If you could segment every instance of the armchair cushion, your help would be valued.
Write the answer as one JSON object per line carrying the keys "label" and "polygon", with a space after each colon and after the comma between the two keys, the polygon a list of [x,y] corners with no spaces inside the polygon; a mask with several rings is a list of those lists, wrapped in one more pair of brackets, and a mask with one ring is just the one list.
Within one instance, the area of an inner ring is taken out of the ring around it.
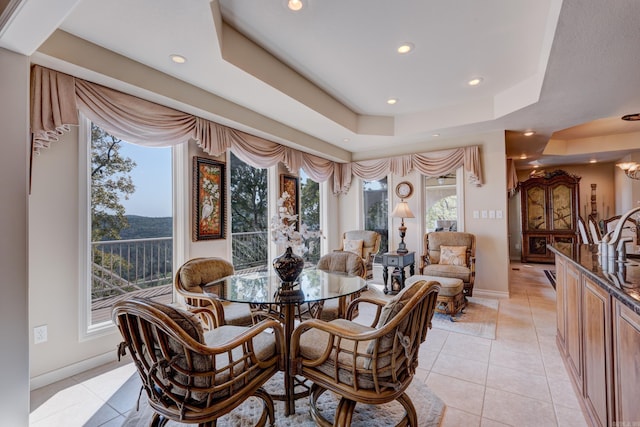
{"label": "armchair cushion", "polygon": [[445,265],[466,266],[466,256],[467,246],[445,246],[443,245],[439,247],[441,252],[440,257],[440,264]]}
{"label": "armchair cushion", "polygon": [[140,300],[165,314],[174,321],[191,337],[201,343],[203,342],[204,334],[203,328],[198,316],[186,310],[172,306],[163,304],[146,298],[135,298]]}
{"label": "armchair cushion", "polygon": [[183,265],[180,269],[179,274],[179,278],[182,285],[187,291],[202,293],[201,286],[220,278],[234,274],[233,265],[225,260],[213,258],[201,258],[191,260]]}
{"label": "armchair cushion", "polygon": [[361,239],[356,240],[344,239],[343,244],[343,250],[345,251],[352,252],[356,254],[361,257],[363,257],[363,245],[364,241]]}
{"label": "armchair cushion", "polygon": [[472,272],[468,267],[464,266],[449,265],[437,264],[429,264],[424,267],[421,274],[429,276],[443,277],[459,279],[466,283],[470,282]]}

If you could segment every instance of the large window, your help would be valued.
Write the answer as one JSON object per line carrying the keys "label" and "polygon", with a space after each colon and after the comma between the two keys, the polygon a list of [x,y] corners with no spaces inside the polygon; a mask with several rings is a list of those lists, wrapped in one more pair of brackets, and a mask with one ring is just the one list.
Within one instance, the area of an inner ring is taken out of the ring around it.
{"label": "large window", "polygon": [[269,223],[268,216],[268,189],[267,170],[250,166],[231,153],[230,158],[230,177],[232,243],[233,263],[236,271],[245,271],[251,269],[266,269],[269,243],[268,234]]}
{"label": "large window", "polygon": [[89,236],[87,272],[88,284],[88,324],[89,328],[111,321],[111,307],[117,301],[132,295],[149,297],[164,302],[172,302],[172,259],[173,253],[171,152],[171,148],[153,148],[130,144],[109,134],[94,124],[90,124],[89,177]]}
{"label": "large window", "polygon": [[442,176],[430,178],[424,177],[425,205],[425,228],[428,232],[433,231],[455,231],[459,230],[461,226],[460,221],[459,191],[456,173],[450,173]]}
{"label": "large window", "polygon": [[379,255],[388,251],[388,220],[389,216],[388,205],[388,192],[387,177],[374,181],[365,181],[363,184],[363,200],[364,222],[364,229],[375,231],[381,235],[381,245],[379,253],[376,257],[376,262],[380,262]]}
{"label": "large window", "polygon": [[[306,225],[311,230],[320,230],[320,189],[319,182],[312,181],[301,168],[300,173],[300,181],[301,185],[300,192],[300,221]],[[306,241],[309,251],[305,257],[307,261],[316,265],[320,257],[321,247],[320,237],[311,238]]]}

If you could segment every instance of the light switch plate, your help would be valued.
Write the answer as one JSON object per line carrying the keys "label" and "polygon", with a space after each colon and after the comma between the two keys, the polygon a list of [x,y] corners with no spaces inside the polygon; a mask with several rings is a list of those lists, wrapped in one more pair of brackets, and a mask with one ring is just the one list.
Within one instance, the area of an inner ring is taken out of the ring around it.
{"label": "light switch plate", "polygon": [[475,219],[479,219],[479,212],[478,210],[474,210],[473,213],[473,218]]}
{"label": "light switch plate", "polygon": [[499,219],[503,219],[503,211],[501,210],[497,210],[496,213],[496,218]]}
{"label": "light switch plate", "polygon": [[483,210],[482,209],[481,214],[482,219],[487,219],[488,215],[488,214],[487,210]]}
{"label": "light switch plate", "polygon": [[496,211],[494,210],[490,210],[489,213],[489,218],[491,219],[495,219],[496,217]]}

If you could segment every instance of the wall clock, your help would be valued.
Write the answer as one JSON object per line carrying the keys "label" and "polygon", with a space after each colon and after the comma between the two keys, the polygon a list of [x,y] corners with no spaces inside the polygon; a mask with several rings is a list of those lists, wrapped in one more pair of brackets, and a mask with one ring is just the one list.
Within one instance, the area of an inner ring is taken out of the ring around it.
{"label": "wall clock", "polygon": [[398,184],[395,189],[396,194],[399,198],[404,199],[409,198],[412,196],[413,192],[413,187],[411,183],[407,181],[403,181]]}

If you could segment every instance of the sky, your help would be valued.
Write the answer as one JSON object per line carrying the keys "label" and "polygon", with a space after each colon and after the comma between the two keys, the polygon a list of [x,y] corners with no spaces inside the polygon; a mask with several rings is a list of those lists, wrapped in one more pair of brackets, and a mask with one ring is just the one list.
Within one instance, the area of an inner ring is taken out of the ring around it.
{"label": "sky", "polygon": [[127,215],[137,215],[151,217],[172,217],[172,190],[171,167],[171,148],[144,147],[128,143],[124,143],[120,151],[121,155],[133,159],[137,164],[130,174],[136,188],[134,193],[126,200],[122,200]]}

